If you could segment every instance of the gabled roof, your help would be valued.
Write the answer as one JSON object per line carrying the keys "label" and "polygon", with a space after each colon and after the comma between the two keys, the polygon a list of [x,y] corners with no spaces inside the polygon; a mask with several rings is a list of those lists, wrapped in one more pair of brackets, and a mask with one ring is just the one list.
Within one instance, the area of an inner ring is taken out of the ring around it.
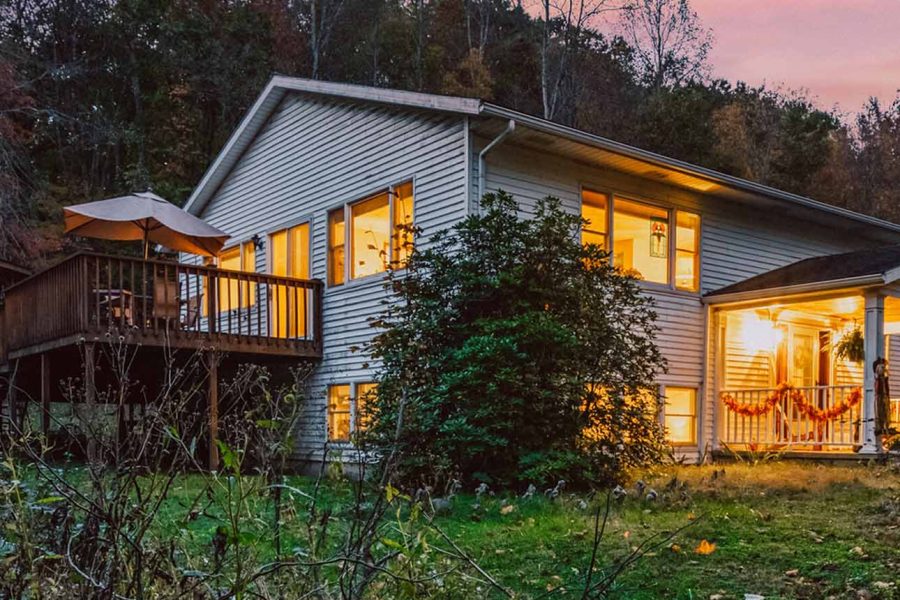
{"label": "gabled roof", "polygon": [[900,245],[896,245],[847,253],[809,258],[764,273],[708,293],[703,298],[709,303],[717,303],[799,293],[847,288],[853,288],[888,284],[900,279]]}
{"label": "gabled roof", "polygon": [[614,141],[609,139],[476,99],[404,91],[275,75],[266,86],[188,199],[185,209],[196,215],[200,213],[260,131],[286,94],[294,92],[420,109],[502,121],[515,120],[518,130],[527,130],[593,148],[633,164],[637,162],[707,183],[719,193],[730,189],[732,197],[757,199],[786,205],[792,208],[848,220],[858,227],[875,228],[893,240],[900,240],[900,225],[712,170]]}

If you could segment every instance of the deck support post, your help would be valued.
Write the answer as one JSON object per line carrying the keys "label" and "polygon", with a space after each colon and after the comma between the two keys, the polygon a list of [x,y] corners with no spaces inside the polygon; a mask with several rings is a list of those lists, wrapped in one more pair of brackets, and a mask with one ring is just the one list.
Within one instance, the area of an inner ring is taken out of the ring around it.
{"label": "deck support post", "polygon": [[[86,342],[84,348],[84,394],[85,406],[89,412],[88,419],[92,417],[90,413],[95,406],[96,400],[95,373],[95,343],[91,342]],[[89,462],[93,462],[96,457],[96,440],[94,437],[96,430],[87,429],[86,451]]]}
{"label": "deck support post", "polygon": [[40,355],[40,393],[42,413],[42,432],[45,442],[48,437],[50,425],[50,396],[51,392],[50,373],[50,359],[48,353],[45,352]]}
{"label": "deck support post", "polygon": [[863,404],[861,414],[861,443],[860,454],[878,454],[881,450],[880,441],[875,432],[876,426],[876,380],[874,366],[875,361],[885,357],[884,315],[884,297],[879,290],[865,292],[865,310],[864,333],[865,354],[864,365],[864,385]]}
{"label": "deck support post", "polygon": [[21,366],[20,359],[16,359],[11,373],[8,379],[7,400],[7,421],[6,425],[8,435],[10,439],[19,437],[20,432],[17,419],[18,398],[17,377]]}
{"label": "deck support post", "polygon": [[217,444],[218,436],[218,359],[215,351],[213,350],[208,353],[208,395],[209,417],[209,467],[210,471],[214,471],[218,469],[219,463],[219,456]]}

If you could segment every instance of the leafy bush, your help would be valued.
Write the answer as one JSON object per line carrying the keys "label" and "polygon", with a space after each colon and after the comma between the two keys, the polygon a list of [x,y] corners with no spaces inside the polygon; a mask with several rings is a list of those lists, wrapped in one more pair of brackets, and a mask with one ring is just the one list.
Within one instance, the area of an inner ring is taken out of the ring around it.
{"label": "leafy bush", "polygon": [[396,295],[375,325],[383,328],[369,349],[383,364],[377,396],[369,405],[372,423],[366,439],[384,452],[401,453],[401,474],[409,482],[431,482],[457,475],[510,485],[526,481],[610,481],[624,470],[659,460],[664,445],[658,422],[658,390],[651,384],[665,364],[654,342],[656,327],[652,301],[642,293],[635,278],[614,268],[603,248],[579,243],[580,217],[565,212],[557,199],[548,198],[538,203],[533,218],[523,218],[513,197],[502,192],[484,197],[481,211],[412,251],[406,270],[391,272],[389,284]]}

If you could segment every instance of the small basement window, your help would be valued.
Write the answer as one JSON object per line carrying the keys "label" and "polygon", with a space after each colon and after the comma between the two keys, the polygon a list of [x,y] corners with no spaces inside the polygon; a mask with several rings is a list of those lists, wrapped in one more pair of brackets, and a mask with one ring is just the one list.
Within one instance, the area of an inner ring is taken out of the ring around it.
{"label": "small basement window", "polygon": [[337,384],[328,386],[327,424],[328,432],[328,440],[334,442],[350,442],[354,434],[364,430],[368,426],[369,420],[367,405],[375,395],[377,384],[370,382],[362,382],[351,384]]}

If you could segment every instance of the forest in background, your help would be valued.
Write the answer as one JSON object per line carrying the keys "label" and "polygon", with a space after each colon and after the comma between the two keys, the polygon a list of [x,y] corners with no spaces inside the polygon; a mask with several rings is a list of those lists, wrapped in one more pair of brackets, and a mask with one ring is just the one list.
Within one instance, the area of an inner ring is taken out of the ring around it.
{"label": "forest in background", "polygon": [[900,223],[900,101],[885,107],[873,98],[851,118],[823,108],[801,91],[755,87],[716,78],[707,57],[714,37],[684,0],[0,0],[0,258],[34,267],[75,248],[73,240],[61,237],[61,206],[147,188],[181,204],[273,73],[420,91],[478,97],[646,149]]}

